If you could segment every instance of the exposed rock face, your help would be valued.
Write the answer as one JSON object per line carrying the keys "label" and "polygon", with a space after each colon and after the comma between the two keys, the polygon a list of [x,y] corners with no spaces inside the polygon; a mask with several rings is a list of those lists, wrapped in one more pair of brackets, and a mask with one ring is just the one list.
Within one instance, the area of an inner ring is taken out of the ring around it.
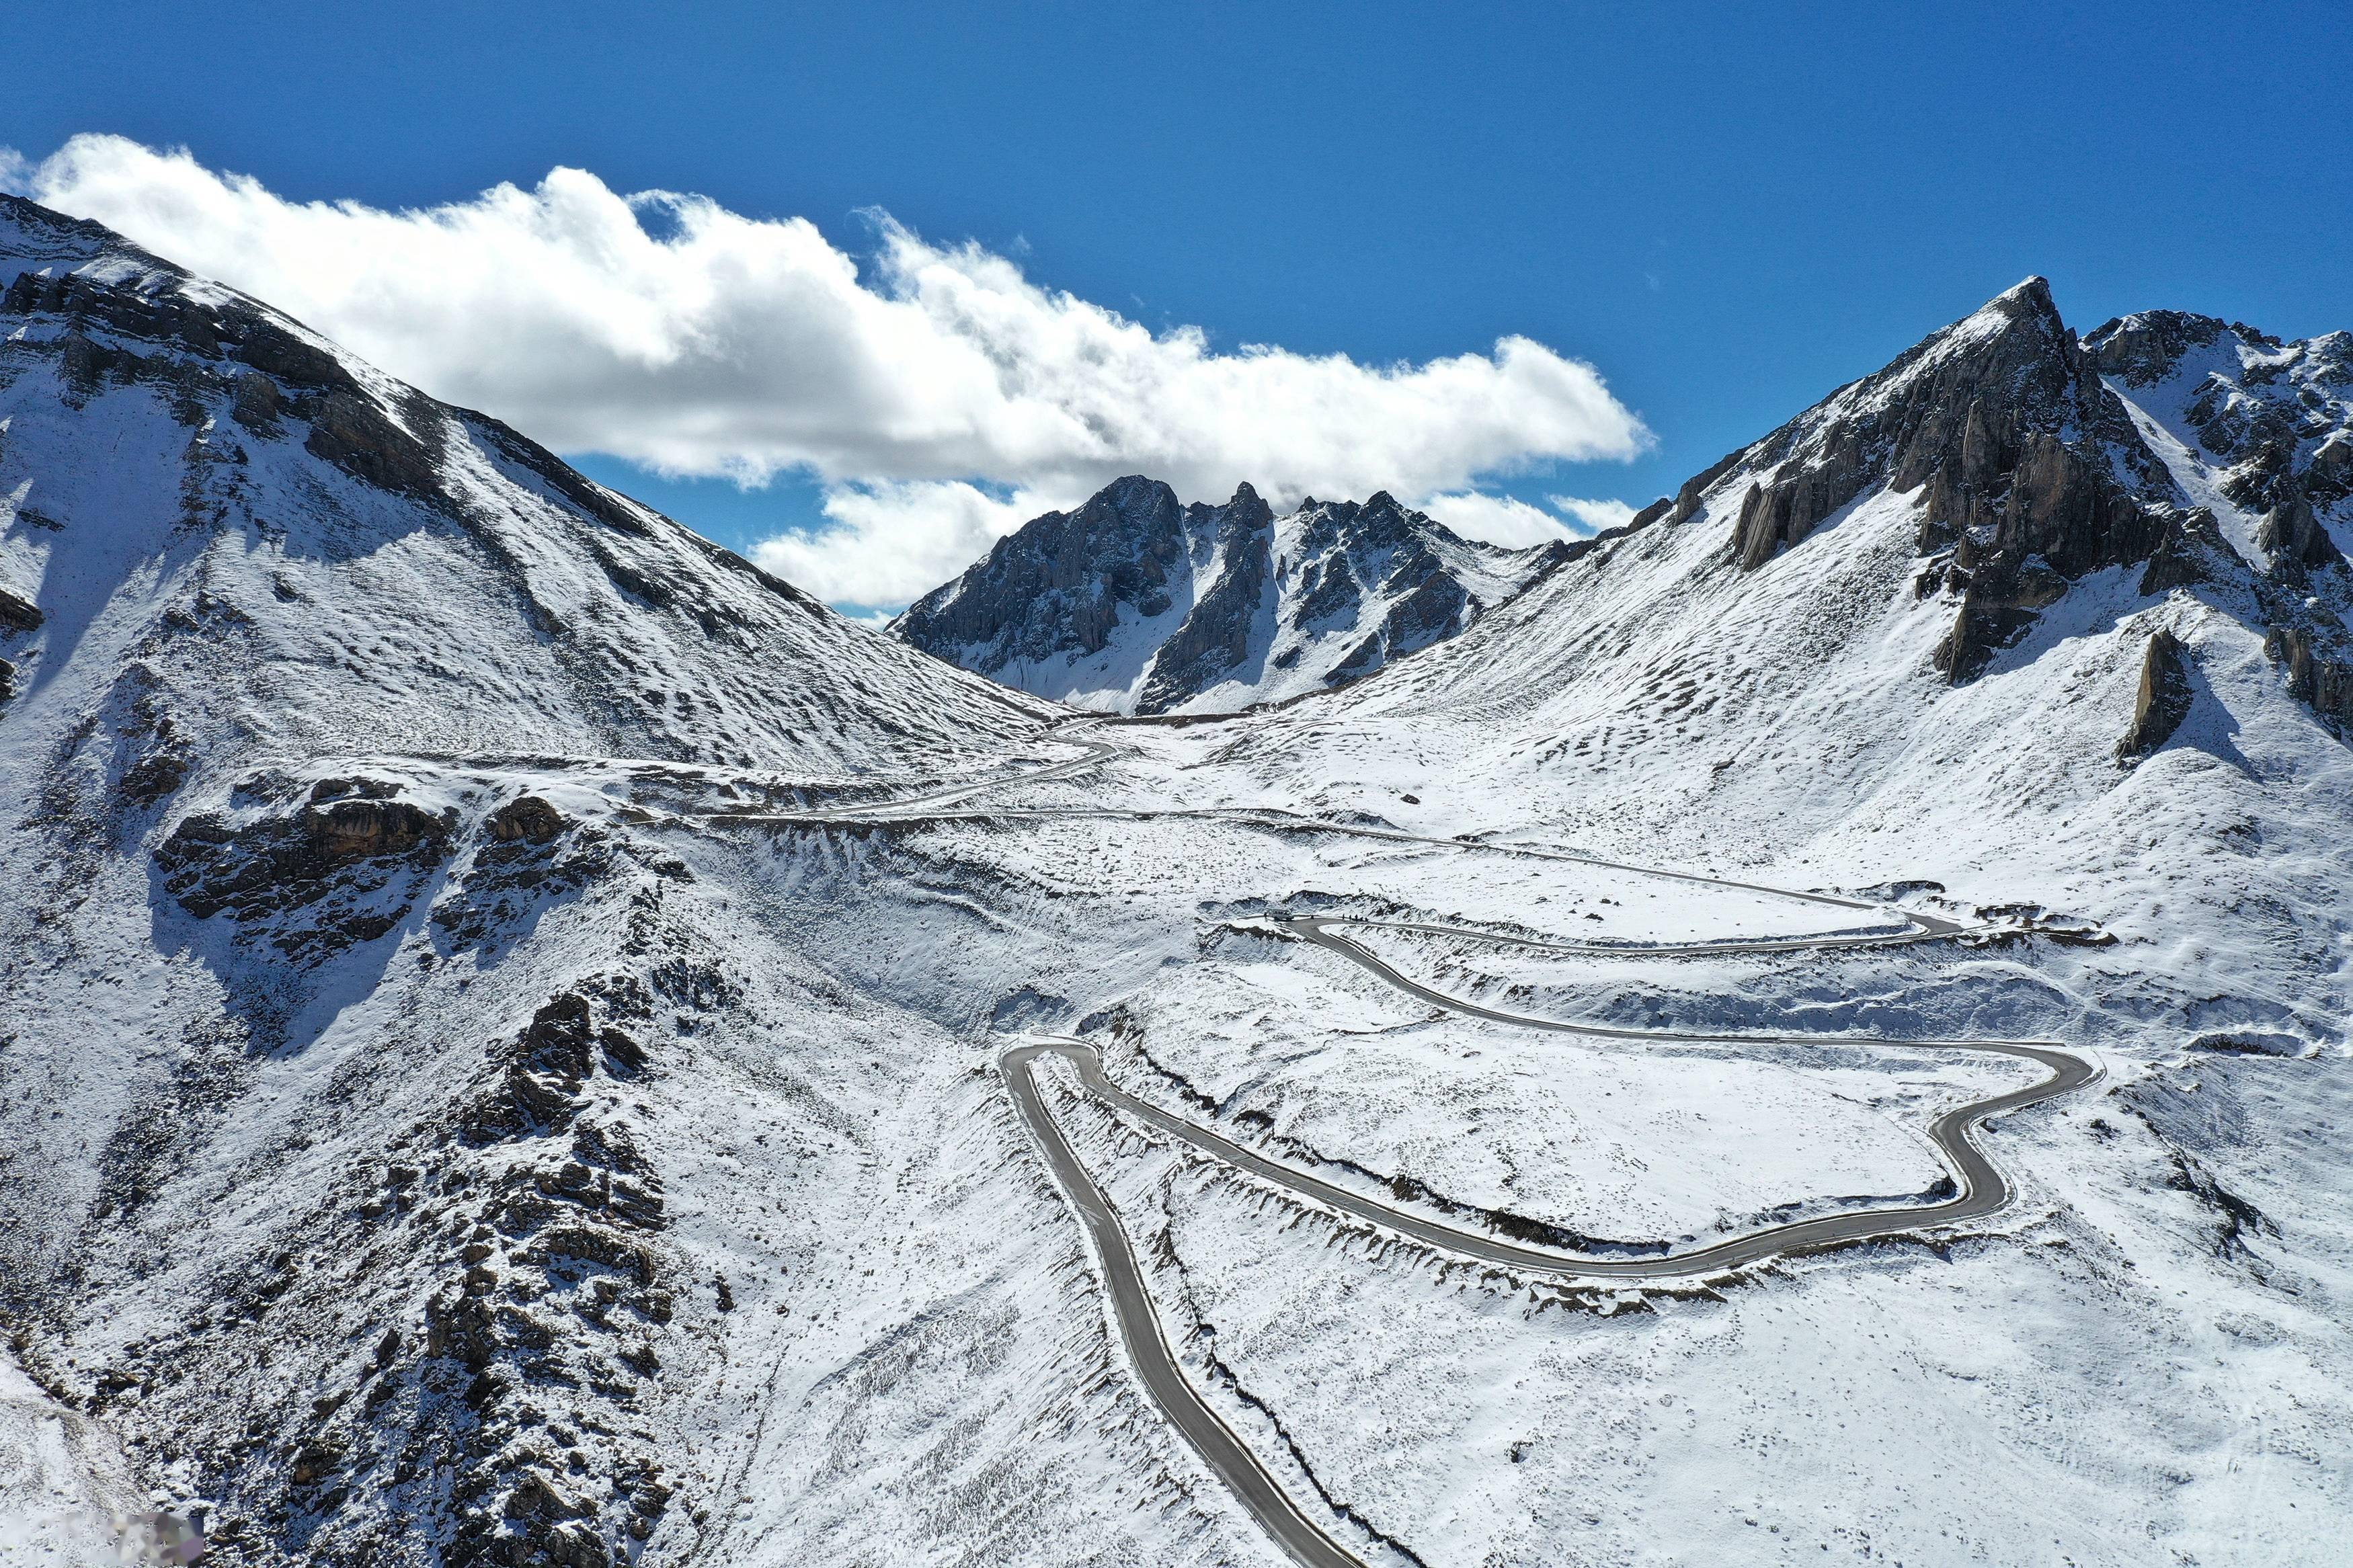
{"label": "exposed rock face", "polygon": [[1138,712],[1163,712],[1209,689],[1245,665],[1272,576],[1271,510],[1245,485],[1219,514],[1215,548],[1222,568],[1174,635],[1164,643],[1154,660],[1137,704]]}
{"label": "exposed rock face", "polygon": [[2283,479],[2276,488],[2277,503],[2266,513],[2256,533],[2257,542],[2269,553],[2277,571],[2293,576],[2312,568],[2340,563],[2344,557],[2319,520],[2301,484],[2292,478]]}
{"label": "exposed rock face", "polygon": [[[93,322],[127,337],[167,344],[191,355],[237,361],[269,376],[307,391],[357,391],[359,383],[329,349],[300,337],[257,308],[233,298],[218,304],[175,292],[158,295],[78,270],[49,277],[25,270],[0,295],[0,314],[57,314],[74,323]],[[79,353],[84,373],[93,376],[119,369],[135,372],[144,365],[121,350],[100,346],[83,334]]]}
{"label": "exposed rock face", "polygon": [[2171,738],[2189,711],[2194,692],[2189,676],[2187,648],[2170,630],[2161,628],[2151,635],[2144,657],[2132,721],[2118,748],[2120,759],[2129,763],[2151,753]]}
{"label": "exposed rock face", "polygon": [[[935,592],[910,608],[900,623],[901,635],[920,647],[988,646],[999,662],[1043,659],[1066,647],[1091,654],[1103,649],[1124,605],[1144,619],[1163,616],[1172,607],[1171,579],[1187,573],[1193,534],[1215,541],[1222,509],[1182,508],[1169,487],[1132,476],[1111,484],[1072,512],[1047,512],[1003,540],[957,584]],[[1016,620],[1009,611],[1030,605],[1042,612]],[[1256,500],[1254,492],[1237,492],[1245,506]]]}
{"label": "exposed rock face", "polygon": [[2290,581],[2343,558],[2323,519],[2353,492],[2353,334],[2339,332],[2290,343],[2244,325],[2175,311],[2150,311],[2107,322],[2085,338],[2085,353],[2162,428],[2178,437],[2228,502],[2260,519],[2255,539],[2274,573]]}
{"label": "exposed rock face", "polygon": [[[332,868],[360,859],[405,855],[446,834],[448,825],[409,803],[389,798],[390,790],[372,781],[323,781],[312,790],[312,806],[301,815],[312,859],[321,868]],[[353,798],[335,798],[348,793]]]}
{"label": "exposed rock face", "polygon": [[[381,488],[420,497],[431,497],[438,488],[438,430],[428,422],[425,426],[435,437],[428,442],[396,421],[375,400],[356,391],[335,391],[320,399],[312,414],[312,429],[304,445],[309,451]],[[429,421],[430,411],[421,399],[412,400],[413,408]]]}
{"label": "exposed rock face", "polygon": [[1126,712],[1228,710],[1357,678],[1457,631],[1557,563],[1575,547],[1562,544],[1513,552],[1468,542],[1382,493],[1364,503],[1309,501],[1281,518],[1246,484],[1224,506],[1182,505],[1168,486],[1134,476],[1113,483],[1075,511],[1044,514],[1004,540],[961,578],[918,601],[892,627],[896,635],[954,663],[1037,694]]}
{"label": "exposed rock face", "polygon": [[1882,487],[1918,497],[1916,593],[1957,600],[1933,662],[1954,683],[1970,680],[2089,574],[2136,566],[2140,593],[2151,595],[2246,578],[2269,619],[2301,635],[2277,657],[2311,672],[2297,683],[2326,712],[2331,661],[2348,662],[2343,584],[2314,592],[2346,559],[2337,537],[2353,486],[2353,336],[2341,333],[2292,344],[2220,320],[2161,310],[2111,321],[2080,342],[2061,321],[2043,280],[2033,278],[1692,482],[1666,517],[1670,524],[1695,512],[1706,489],[1726,481],[1743,484],[1729,552],[1739,571],[1757,571]]}
{"label": "exposed rock face", "polygon": [[2274,626],[2267,635],[2264,647],[2267,657],[2285,668],[2289,691],[2340,727],[2353,725],[2353,660],[2318,647],[2314,633],[2304,626]]}
{"label": "exposed rock face", "polygon": [[537,796],[522,795],[497,809],[485,820],[485,829],[492,838],[503,844],[522,841],[537,844],[547,843],[567,826],[565,818],[553,805]]}
{"label": "exposed rock face", "polygon": [[37,606],[15,594],[0,589],[0,633],[16,634],[28,633],[37,629],[43,623],[44,617]]}
{"label": "exposed rock face", "polygon": [[[438,492],[438,415],[428,400],[410,395],[396,416],[324,346],[305,340],[257,308],[232,298],[216,304],[178,293],[151,294],[133,283],[114,283],[77,271],[47,279],[27,270],[0,293],[0,314],[59,316],[67,325],[60,337],[67,382],[85,399],[109,382],[174,382],[193,404],[208,392],[227,392],[237,424],[262,434],[276,434],[281,412],[311,425],[306,448],[369,483],[423,498]],[[87,327],[106,328],[114,343],[95,341]],[[153,344],[160,353],[144,353],[123,340]]]}
{"label": "exposed rock face", "polygon": [[1932,583],[1961,591],[1960,609],[1936,662],[1952,680],[1967,680],[2081,576],[2105,566],[2146,560],[2166,537],[2173,488],[2163,468],[2136,438],[2129,417],[2059,317],[2043,279],[2033,278],[1778,432],[1746,455],[1750,466],[1774,465],[1747,489],[1734,531],[1733,552],[1742,570],[1756,570],[1876,485],[1923,492],[1920,550],[1937,564]]}
{"label": "exposed rock face", "polygon": [[394,797],[394,787],[375,780],[322,781],[307,804],[289,813],[269,810],[241,821],[212,814],[185,817],[154,853],[165,891],[197,921],[229,913],[241,942],[267,942],[290,961],[314,965],[353,945],[380,939],[404,920],[448,851],[455,819]]}
{"label": "exposed rock face", "polygon": [[2353,670],[2353,577],[2348,577],[2343,543],[2353,528],[2353,334],[2339,332],[2290,342],[2238,323],[2174,311],[2150,311],[2109,321],[2084,339],[2085,355],[2103,369],[2145,438],[2186,489],[2205,504],[2179,521],[2179,539],[2160,545],[2141,582],[2144,594],[2201,584],[2242,588],[2267,628],[2266,648],[2287,671],[2289,689],[2340,730],[2353,718],[2347,671]]}

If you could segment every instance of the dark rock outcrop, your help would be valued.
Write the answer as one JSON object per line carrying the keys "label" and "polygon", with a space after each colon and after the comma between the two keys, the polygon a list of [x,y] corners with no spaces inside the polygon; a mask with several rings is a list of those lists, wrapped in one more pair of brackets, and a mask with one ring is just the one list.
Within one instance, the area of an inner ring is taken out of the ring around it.
{"label": "dark rock outcrop", "polygon": [[1162,712],[1212,687],[1241,667],[1250,652],[1254,625],[1266,603],[1273,570],[1271,531],[1272,512],[1249,486],[1241,487],[1219,516],[1218,546],[1222,569],[1176,633],[1162,646],[1147,677],[1138,704],[1139,712]]}
{"label": "dark rock outcrop", "polygon": [[[377,487],[427,500],[438,496],[439,487],[438,456],[431,447],[407,427],[395,421],[373,398],[361,392],[337,390],[318,401],[305,449]],[[418,399],[412,412],[429,416],[429,409]]]}
{"label": "dark rock outcrop", "polygon": [[150,807],[177,790],[187,776],[188,763],[185,758],[169,751],[159,751],[144,756],[127,769],[121,782],[121,788],[125,797],[140,807]]}
{"label": "dark rock outcrop", "polygon": [[2080,577],[2101,568],[2148,560],[2166,539],[2177,493],[2162,466],[2137,438],[2126,408],[2102,384],[2098,367],[2061,320],[2043,279],[2035,277],[1778,432],[1744,455],[1753,468],[1773,465],[1746,489],[1730,542],[1739,568],[1753,572],[1877,485],[1920,493],[1919,551],[1937,561],[1928,583],[1961,591],[1957,616],[1935,655],[1937,668],[1957,683],[1970,679]]}
{"label": "dark rock outcrop", "polygon": [[[198,423],[207,394],[226,394],[231,418],[257,434],[277,434],[283,415],[309,422],[305,448],[369,483],[419,499],[438,500],[438,408],[427,399],[411,394],[397,418],[332,353],[240,300],[215,305],[169,292],[150,294],[135,284],[103,282],[77,271],[47,279],[28,271],[0,293],[0,314],[48,315],[62,321],[57,342],[64,379],[73,398],[87,398],[111,378],[172,384]],[[93,330],[117,341],[100,342]]]}
{"label": "dark rock outcrop", "polygon": [[263,435],[277,435],[283,404],[277,384],[269,377],[256,371],[247,371],[238,374],[233,382],[234,395],[231,416],[241,426]]}
{"label": "dark rock outcrop", "polygon": [[2353,386],[2353,334],[2337,332],[2295,343],[2216,318],[2158,310],[2107,322],[2085,338],[2086,355],[2136,395],[2145,392],[2165,405],[2201,457],[2219,468],[2219,488],[2235,504],[2259,515],[2256,540],[2276,576],[2292,584],[2344,557],[2319,513],[2353,495],[2353,416],[2345,395]]}
{"label": "dark rock outcrop", "polygon": [[2353,631],[2344,620],[2348,587],[2342,538],[2353,513],[2353,334],[2339,331],[2293,342],[2220,319],[2160,310],[2108,321],[2084,339],[2084,354],[2140,405],[2147,423],[2181,441],[2208,485],[2235,511],[2231,542],[2204,509],[2177,516],[2142,575],[2144,595],[2189,587],[2215,603],[2246,605],[2274,659],[2287,668],[2289,689],[2340,730],[2348,719],[2348,668],[2353,668]]}
{"label": "dark rock outcrop", "polygon": [[2193,691],[2188,669],[2188,649],[2170,630],[2160,628],[2151,635],[2145,651],[2132,721],[2118,747],[2118,759],[2129,764],[2155,752],[2171,738],[2189,711]]}
{"label": "dark rock outcrop", "polygon": [[2307,627],[2277,625],[2267,633],[2263,651],[2274,663],[2285,667],[2288,691],[2341,730],[2353,723],[2353,660],[2326,650]]}
{"label": "dark rock outcrop", "polygon": [[1642,527],[1662,517],[1669,528],[1680,524],[1698,513],[1709,490],[1726,475],[1737,468],[1752,449],[1745,447],[1728,454],[1684,481],[1671,502],[1662,499],[1630,521],[1629,529]]}
{"label": "dark rock outcrop", "polygon": [[314,792],[312,806],[301,815],[313,867],[321,871],[353,862],[386,856],[405,856],[430,840],[437,840],[446,835],[448,824],[412,804],[394,799],[366,798],[333,800],[321,805]]}
{"label": "dark rock outcrop", "polygon": [[522,795],[493,811],[484,821],[485,830],[493,840],[502,844],[520,842],[546,844],[568,826],[565,818],[552,805],[534,795]]}
{"label": "dark rock outcrop", "polygon": [[190,915],[200,920],[230,914],[243,942],[268,942],[288,959],[308,964],[387,933],[406,918],[450,847],[455,813],[433,814],[397,797],[394,786],[374,780],[322,780],[301,807],[237,824],[216,815],[195,815],[184,819],[153,854],[164,889]]}
{"label": "dark rock outcrop", "polygon": [[[1290,691],[1356,678],[1466,627],[1481,612],[1568,559],[1579,547],[1567,542],[1516,552],[1466,542],[1383,492],[1363,503],[1303,501],[1279,549],[1274,510],[1246,484],[1224,506],[1182,505],[1168,486],[1133,476],[1113,483],[1076,510],[1044,514],[1008,537],[959,579],[918,600],[892,627],[897,637],[965,668],[1048,697],[1132,688],[1137,713],[1168,712],[1228,682],[1239,688],[1238,708],[1275,680]],[[1166,632],[1140,625],[1166,616],[1177,622]]]}
{"label": "dark rock outcrop", "polygon": [[2302,487],[2291,477],[2283,477],[2274,489],[2277,500],[2257,529],[2257,543],[2270,554],[2275,570],[2298,580],[2312,569],[2340,563],[2345,559],[2316,515]]}
{"label": "dark rock outcrop", "polygon": [[26,634],[36,630],[43,624],[45,617],[37,606],[29,601],[5,590],[0,590],[0,634]]}
{"label": "dark rock outcrop", "polygon": [[2145,386],[2171,374],[2183,357],[2193,350],[2214,345],[2231,328],[2221,320],[2160,309],[2111,321],[2088,334],[2085,341],[2086,354],[2099,373],[2116,377],[2128,386]]}
{"label": "dark rock outcrop", "polygon": [[2140,578],[2139,592],[2147,597],[2213,580],[2233,557],[2211,511],[2200,508],[2169,516]]}

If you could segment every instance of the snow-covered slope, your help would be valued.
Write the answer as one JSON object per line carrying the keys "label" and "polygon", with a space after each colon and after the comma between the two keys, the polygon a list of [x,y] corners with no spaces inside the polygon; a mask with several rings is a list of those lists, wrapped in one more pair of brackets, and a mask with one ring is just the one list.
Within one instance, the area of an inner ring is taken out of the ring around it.
{"label": "snow-covered slope", "polygon": [[[1821,835],[1927,858],[2018,856],[2042,880],[2080,837],[2087,870],[2157,847],[2117,837],[2116,812],[2160,811],[2202,852],[2252,809],[2312,824],[2335,820],[2343,750],[2333,706],[2353,594],[2330,541],[2353,521],[2337,473],[2347,418],[2339,335],[2249,353],[2258,391],[2266,363],[2304,366],[2313,382],[2274,395],[2290,439],[2229,438],[2249,416],[2218,412],[2202,454],[2168,432],[2195,430],[2192,403],[2222,409],[2251,395],[2196,360],[2223,351],[2237,367],[2244,328],[2169,349],[2122,374],[2133,317],[2078,345],[2036,279],[1702,475],[1621,537],[1572,562],[1467,633],[1383,678],[1269,719],[1241,745],[1313,774],[1342,772],[1313,748],[1354,725],[1426,735],[1412,748],[1472,777],[1504,771],[1562,806],[1582,801],[1595,832],[1699,851],[1761,831],[1791,846]],[[2246,747],[2279,748],[2251,773]]]}
{"label": "snow-covered slope", "polygon": [[[1995,1218],[1684,1282],[1566,1285],[1471,1262],[1300,1200],[1048,1078],[1045,1100],[1116,1215],[1185,1379],[1302,1511],[1361,1563],[2331,1563],[2353,1523],[2337,1458],[2353,1439],[2353,1232],[2342,1161],[2353,774],[2329,700],[2347,576],[2281,509],[2287,481],[2329,532],[2341,402],[2327,346],[2068,333],[2039,284],[2019,289],[1716,468],[1453,637],[1368,679],[1237,718],[1043,728],[1038,705],[831,617],[477,419],[430,405],[257,307],[89,230],[12,205],[9,253],[87,281],[11,291],[0,339],[10,699],[0,715],[0,1310],[26,1386],[0,1368],[0,1412],[37,1450],[0,1485],[0,1542],[86,1562],[123,1512],[152,1538],[202,1512],[209,1563],[1270,1565],[1283,1558],[1137,1381],[1079,1220],[1007,1097],[1003,1053],[1026,1030],[1081,1037],[1127,1094],[1413,1215],[1641,1256],[1810,1215],[1905,1205],[1949,1183],[1924,1121],[2017,1082],[2016,1068],[1923,1042],[2046,1037],[2098,1060],[2104,1079],[1981,1133],[2020,1198]],[[1968,940],[1789,950],[1791,938],[1898,930],[1896,917],[1564,858],[1561,851],[1855,897],[1984,927]],[[1367,950],[1482,1015],[1438,1009],[1268,918],[1281,910],[1388,919]],[[1649,1032],[1604,1039],[1514,1027],[1514,1016]]]}
{"label": "snow-covered slope", "polygon": [[441,405],[355,362],[282,317],[149,258],[121,241],[11,198],[0,210],[0,310],[6,317],[0,461],[0,630],[12,668],[11,726],[28,738],[126,678],[176,710],[185,746],[234,727],[248,745],[618,753],[856,769],[917,749],[1018,731],[1045,711],[869,633],[641,506],[602,489],[492,419]]}
{"label": "snow-covered slope", "polygon": [[[78,1423],[101,1416],[164,1506],[206,1498],[227,1524],[207,1561],[504,1561],[509,1542],[628,1542],[666,1516],[677,1407],[633,1394],[691,1280],[662,1197],[672,1153],[734,1136],[657,1131],[672,1095],[728,1124],[867,1131],[828,1058],[872,1023],[828,1028],[828,1052],[781,1068],[774,1029],[807,1042],[824,983],[763,942],[763,923],[631,826],[630,791],[709,782],[710,801],[848,795],[1020,747],[1050,710],[860,626],[569,468],[510,429],[397,384],[283,317],[80,223],[0,196],[0,1308],[25,1369]],[[537,1289],[578,1293],[579,1314],[481,1300],[481,1260],[527,1255]],[[555,1414],[593,1452],[532,1459],[517,1389],[565,1389]],[[699,1015],[766,999],[717,1052],[672,1053]],[[777,1178],[765,1170],[700,1192],[740,1219]],[[40,1527],[48,1541],[89,1534],[70,1520]],[[582,1492],[619,1499],[600,1526]]]}
{"label": "snow-covered slope", "polygon": [[915,647],[1020,689],[1102,711],[1145,714],[1227,712],[1351,681],[1457,632],[1560,563],[1572,547],[1551,544],[1514,551],[1464,540],[1382,492],[1365,503],[1309,501],[1280,518],[1245,484],[1225,506],[1181,505],[1167,485],[1133,476],[1114,482],[1074,511],[1045,513],[1008,536],[959,578],[916,601],[890,628]]}
{"label": "snow-covered slope", "polygon": [[[1894,1254],[1835,1279],[1799,1267],[1702,1308],[1656,1301],[1642,1328],[1531,1330],[1361,1268],[1345,1310],[1324,1306],[1340,1274],[1249,1226],[1250,1199],[1146,1154],[1125,1163],[1128,1201],[1171,1215],[1173,1266],[1233,1378],[1279,1411],[1324,1485],[1432,1562],[1820,1561],[2328,1563],[2352,1521],[2330,1459],[2353,1439],[2353,1244],[2339,1133],[2353,1091],[2345,953],[2353,938],[2353,769],[2339,707],[2346,615],[2343,336],[2290,344],[2190,317],[2136,316],[2078,342],[2031,280],[1698,478],[1672,502],[1443,644],[1375,679],[1253,719],[1156,740],[1185,769],[1186,800],[1280,803],[1430,837],[1548,846],[1770,883],[2065,912],[2097,921],[2116,943],[1765,963],[1508,963],[1473,944],[1416,943],[1413,972],[1521,1013],[1720,1031],[1766,1026],[2061,1038],[2102,1053],[2109,1079],[2072,1109],[2005,1120],[1991,1138],[2042,1194],[2000,1257],[1968,1243],[1912,1268]],[[1293,964],[1262,948],[1169,971],[1127,1005],[1148,1058],[1230,1119],[1261,1114],[1329,1159],[1587,1230],[1630,1201],[1531,1211],[1547,1171],[1656,1195],[1693,1180],[1764,1104],[1723,1079],[1681,1135],[1610,1142],[1629,1067],[1390,1008],[1330,1034]],[[1399,863],[1388,896],[1409,910],[1556,934],[1622,910],[1424,880]],[[1469,1387],[1395,1377],[1434,1343]],[[1337,1364],[1384,1369],[1343,1398],[1325,1393]],[[1652,1115],[1676,1104],[1663,1083],[1632,1091]]]}

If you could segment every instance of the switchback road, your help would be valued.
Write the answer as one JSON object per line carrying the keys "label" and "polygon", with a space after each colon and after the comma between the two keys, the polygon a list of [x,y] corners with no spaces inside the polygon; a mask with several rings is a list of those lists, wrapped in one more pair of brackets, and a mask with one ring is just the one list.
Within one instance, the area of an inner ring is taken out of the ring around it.
{"label": "switchback road", "polygon": [[1807,936],[1680,943],[1584,942],[1430,923],[1286,911],[1267,917],[1271,927],[1346,960],[1402,994],[1442,1009],[1513,1027],[1637,1043],[1690,1042],[1782,1047],[1815,1044],[1902,1052],[1968,1051],[2033,1062],[2047,1071],[2037,1082],[1947,1110],[1926,1131],[1953,1180],[1951,1197],[1830,1215],[1763,1228],[1704,1247],[1640,1257],[1592,1257],[1519,1242],[1370,1196],[1275,1158],[1131,1095],[1109,1079],[1097,1049],[1081,1040],[1038,1037],[1009,1047],[998,1058],[1006,1090],[1082,1224],[1106,1289],[1113,1327],[1146,1394],[1273,1542],[1303,1568],[1366,1568],[1362,1558],[1340,1540],[1328,1509],[1306,1510],[1194,1386],[1168,1342],[1134,1247],[1112,1203],[1060,1130],[1039,1070],[1050,1059],[1068,1063],[1079,1089],[1122,1116],[1290,1195],[1450,1255],[1535,1277],[1567,1281],[1683,1279],[1725,1274],[1777,1257],[1852,1245],[1989,1217],[2011,1203],[2015,1189],[1975,1138],[1987,1120],[2045,1101],[2094,1081],[2097,1064],[2055,1041],[1990,1039],[1924,1040],[1848,1035],[1720,1034],[1642,1030],[1517,1015],[1444,993],[1406,974],[1339,928],[1389,930],[1591,958],[1787,952],[1938,941],[1994,930],[1814,890],[1794,890],[1635,866],[1516,843],[1429,837],[1392,828],[1335,823],[1273,807],[955,809],[984,791],[1072,776],[1103,763],[1117,748],[1093,738],[1055,737],[1082,748],[1079,756],[1013,774],[954,785],[910,799],[786,813],[727,814],[730,820],[815,826],[983,816],[997,820],[1071,816],[1146,822],[1182,817],[1537,858],[1767,895],[1898,923]]}

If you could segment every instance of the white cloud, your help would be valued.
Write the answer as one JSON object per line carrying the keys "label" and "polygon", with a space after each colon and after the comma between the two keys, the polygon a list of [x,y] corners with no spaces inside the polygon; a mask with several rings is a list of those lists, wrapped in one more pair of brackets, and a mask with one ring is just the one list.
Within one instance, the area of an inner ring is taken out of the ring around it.
{"label": "white cloud", "polygon": [[1035,516],[1077,500],[1075,497],[1047,498],[1024,490],[1001,500],[964,481],[875,481],[829,489],[822,507],[833,527],[817,533],[785,533],[760,545],[753,553],[757,564],[830,602],[869,605],[901,605],[962,573],[999,538]]}
{"label": "white cloud", "polygon": [[1575,536],[1558,517],[1514,498],[1468,491],[1431,496],[1419,503],[1419,508],[1462,537],[1517,548]]}
{"label": "white cloud", "polygon": [[[266,300],[439,397],[491,411],[561,450],[605,452],[668,472],[760,481],[781,469],[807,470],[833,486],[837,535],[777,542],[769,557],[876,590],[997,526],[998,503],[964,481],[1072,500],[1129,471],[1166,479],[1187,498],[1220,499],[1247,479],[1279,506],[1302,495],[1456,494],[1487,473],[1636,454],[1650,437],[1590,367],[1523,336],[1504,337],[1489,352],[1388,366],[1259,346],[1216,353],[1197,328],[1155,333],[1113,311],[1030,281],[1012,261],[971,245],[933,245],[882,216],[869,275],[803,218],[748,218],[691,194],[617,194],[590,173],[558,167],[531,190],[504,184],[469,200],[396,213],[349,202],[290,202],[246,177],[114,136],[78,136],[45,161],[0,168],[43,204],[105,223],[161,254]],[[899,558],[854,567],[849,552]],[[943,483],[967,495],[902,488]]]}
{"label": "white cloud", "polygon": [[1549,495],[1545,498],[1554,513],[1511,497],[1468,491],[1430,496],[1419,507],[1461,536],[1515,548],[1566,538],[1580,538],[1629,522],[1635,513],[1634,507],[1615,500]]}
{"label": "white cloud", "polygon": [[1586,535],[1623,525],[1631,521],[1638,509],[1620,500],[1606,499],[1585,499],[1563,495],[1547,495],[1547,503],[1580,525],[1575,531]]}

